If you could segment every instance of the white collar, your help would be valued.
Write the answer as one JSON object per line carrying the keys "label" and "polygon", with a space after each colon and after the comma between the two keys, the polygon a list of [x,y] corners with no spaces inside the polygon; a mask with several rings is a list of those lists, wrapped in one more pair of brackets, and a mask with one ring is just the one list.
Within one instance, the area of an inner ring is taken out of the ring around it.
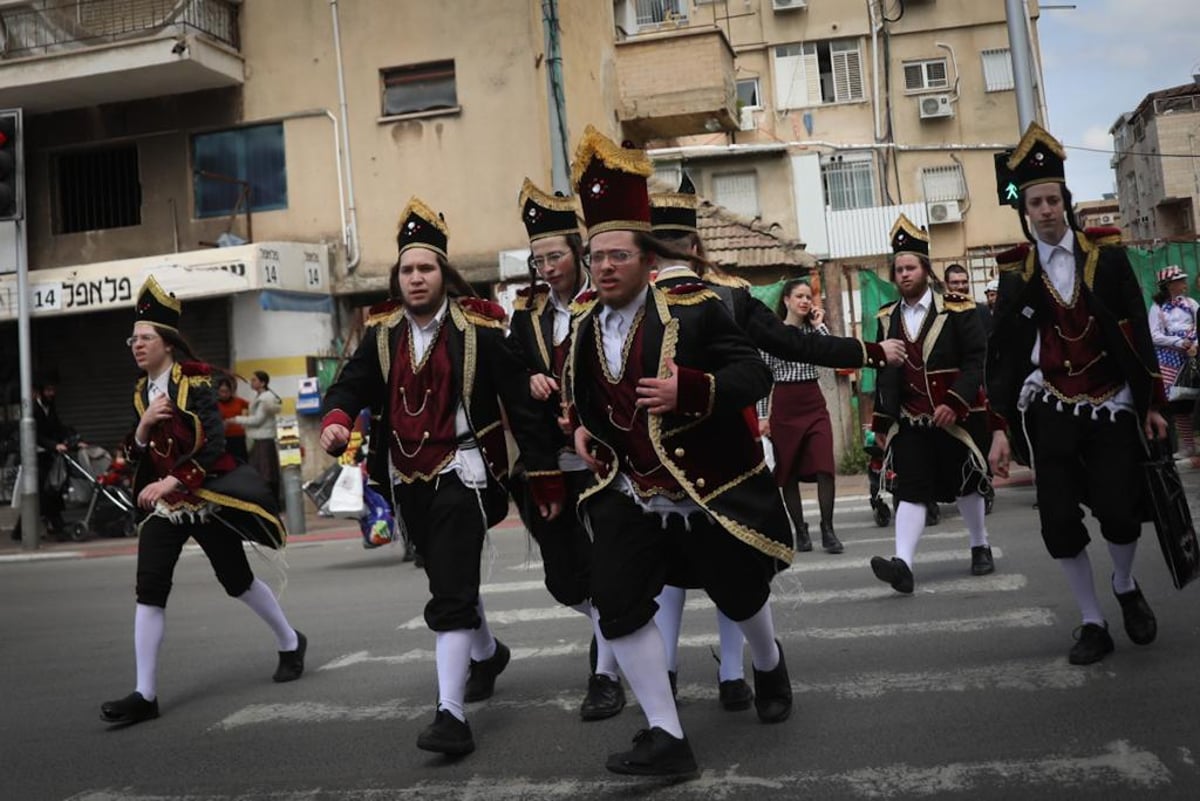
{"label": "white collar", "polygon": [[673,264],[661,268],[657,273],[656,280],[661,280],[679,277],[689,277],[697,280],[701,280],[689,264],[683,263]]}
{"label": "white collar", "polygon": [[902,301],[904,306],[913,311],[928,310],[932,304],[932,297],[933,293],[931,287],[927,287],[926,291],[916,303],[909,303],[906,299]]}
{"label": "white collar", "polygon": [[1069,255],[1074,256],[1074,231],[1069,225],[1060,242],[1054,243],[1047,243],[1038,238],[1037,247],[1040,261],[1043,267],[1047,265],[1056,248],[1063,248]]}
{"label": "white collar", "polygon": [[418,324],[410,315],[409,320],[410,326],[426,334],[433,333],[442,322],[448,311],[449,302],[449,298],[444,298],[441,306],[438,311],[425,325]]}

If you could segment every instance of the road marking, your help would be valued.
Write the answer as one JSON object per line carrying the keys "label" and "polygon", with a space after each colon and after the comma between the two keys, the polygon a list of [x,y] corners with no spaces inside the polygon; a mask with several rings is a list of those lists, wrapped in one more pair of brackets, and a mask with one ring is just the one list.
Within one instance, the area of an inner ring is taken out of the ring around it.
{"label": "road marking", "polygon": [[80,558],[84,556],[84,552],[80,551],[48,551],[40,552],[12,554],[0,555],[0,563],[13,563],[71,559]]}

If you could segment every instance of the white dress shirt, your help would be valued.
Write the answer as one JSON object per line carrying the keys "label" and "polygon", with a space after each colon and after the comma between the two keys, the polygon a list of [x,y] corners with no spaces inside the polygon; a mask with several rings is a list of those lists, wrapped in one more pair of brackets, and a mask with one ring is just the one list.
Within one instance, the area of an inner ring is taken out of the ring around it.
{"label": "white dress shirt", "polygon": [[[148,402],[152,402],[160,395],[169,395],[169,383],[171,371],[173,364],[171,364],[156,377],[153,378],[147,377],[147,392]],[[145,448],[148,443],[138,439],[135,431],[134,442],[140,448]]]}
{"label": "white dress shirt", "polygon": [[906,300],[902,301],[901,308],[905,330],[910,341],[916,341],[920,334],[928,312],[932,305],[933,299],[933,293],[931,288],[927,288],[927,290],[915,304],[911,303]]}

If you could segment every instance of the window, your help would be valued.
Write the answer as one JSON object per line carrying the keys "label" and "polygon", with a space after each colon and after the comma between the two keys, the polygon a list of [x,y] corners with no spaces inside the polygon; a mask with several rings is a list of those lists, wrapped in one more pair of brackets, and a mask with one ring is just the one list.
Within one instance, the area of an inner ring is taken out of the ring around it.
{"label": "window", "polygon": [[421,112],[458,108],[456,89],[454,60],[447,60],[422,64],[384,69],[380,71],[382,87],[382,116],[392,116]]}
{"label": "window", "polygon": [[651,180],[662,187],[667,191],[674,192],[681,183],[683,171],[681,162],[674,161],[672,162],[663,162],[654,164],[654,172]]}
{"label": "window", "polygon": [[688,0],[636,0],[636,20],[639,27],[656,25],[665,22],[686,21],[688,16]]}
{"label": "window", "polygon": [[856,38],[782,45],[775,48],[775,68],[776,108],[781,109],[801,108],[816,105],[864,100],[864,88],[861,53]]}
{"label": "window", "polygon": [[875,206],[874,178],[872,162],[870,153],[849,153],[822,158],[821,173],[826,205],[833,211],[867,208]]}
{"label": "window", "polygon": [[914,62],[904,63],[905,90],[911,92],[934,89],[946,89],[949,85],[947,67],[947,62],[944,58]]}
{"label": "window", "polygon": [[926,202],[961,200],[966,198],[966,185],[962,167],[957,164],[924,167],[921,175],[924,197]]}
{"label": "window", "polygon": [[141,195],[137,146],[133,144],[57,154],[53,161],[56,216],[54,220],[54,233],[63,234],[140,225]]}
{"label": "window", "polygon": [[712,180],[713,198],[717,204],[741,216],[752,219],[760,216],[757,191],[757,177],[754,171],[714,175]]}
{"label": "window", "polygon": [[1006,48],[999,49],[983,50],[981,54],[986,92],[1013,90],[1015,86],[1010,50]]}
{"label": "window", "polygon": [[759,90],[759,82],[758,78],[737,80],[736,84],[738,100],[740,108],[761,108],[762,105]]}
{"label": "window", "polygon": [[[283,128],[282,122],[197,135],[192,139],[194,179],[195,213],[199,218],[225,215],[246,210],[248,201],[249,211],[266,211],[287,208],[287,180]],[[248,199],[242,196],[248,191]]]}

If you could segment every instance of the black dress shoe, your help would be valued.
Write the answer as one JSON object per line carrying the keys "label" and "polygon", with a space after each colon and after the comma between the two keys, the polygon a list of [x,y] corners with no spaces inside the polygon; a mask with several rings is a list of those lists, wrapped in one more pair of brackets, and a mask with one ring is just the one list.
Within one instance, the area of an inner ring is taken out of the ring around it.
{"label": "black dress shoe", "polygon": [[775,669],[765,672],[754,669],[754,703],[760,721],[767,723],[776,723],[785,721],[789,716],[792,708],[793,700],[792,690],[782,647],[776,639],[779,661]]}
{"label": "black dress shoe", "polygon": [[973,546],[971,549],[971,571],[972,575],[979,576],[990,574],[994,572],[995,568],[992,552],[990,546]]}
{"label": "black dress shoe", "polygon": [[487,699],[493,695],[496,679],[505,669],[510,659],[510,649],[497,639],[495,651],[492,657],[481,661],[471,660],[464,698],[465,702],[475,702]]}
{"label": "black dress shoe", "polygon": [[159,708],[157,699],[148,701],[139,693],[135,691],[123,698],[102,703],[100,719],[108,723],[132,725],[147,720],[159,718]]}
{"label": "black dress shoe", "polygon": [[439,709],[436,713],[434,721],[419,734],[416,747],[423,750],[457,756],[474,752],[475,746],[469,723],[461,721],[448,711]]}
{"label": "black dress shoe", "polygon": [[926,526],[932,526],[939,525],[941,517],[940,508],[937,503],[932,503],[927,506],[926,521]]}
{"label": "black dress shoe", "polygon": [[807,523],[801,523],[796,525],[795,538],[795,550],[799,552],[808,552],[813,550],[813,546],[811,540]]}
{"label": "black dress shoe", "polygon": [[913,574],[907,564],[898,557],[888,558],[876,556],[871,559],[870,565],[875,576],[880,580],[891,585],[894,590],[906,594],[912,594],[914,587]]}
{"label": "black dress shoe", "polygon": [[581,706],[581,718],[585,721],[593,721],[606,719],[614,716],[621,712],[626,703],[625,693],[620,680],[611,678],[604,674],[594,674],[589,677],[587,694]]}
{"label": "black dress shoe", "polygon": [[743,678],[719,681],[719,700],[722,708],[728,711],[740,711],[749,709],[755,699],[754,692]]}
{"label": "black dress shoe", "polygon": [[634,746],[631,750],[610,755],[606,764],[607,770],[624,775],[671,777],[685,777],[694,775],[699,771],[687,738],[676,738],[661,728],[655,727],[648,730],[640,730],[634,737]]}
{"label": "black dress shoe", "polygon": [[296,631],[298,642],[296,649],[289,651],[278,651],[278,665],[272,680],[279,683],[293,681],[301,677],[304,670],[304,659],[307,647],[307,639],[303,633]]}
{"label": "black dress shoe", "polygon": [[844,552],[844,547],[836,535],[833,528],[832,523],[821,522],[820,526],[821,530],[822,546],[827,553],[834,554],[840,554]]}
{"label": "black dress shoe", "polygon": [[1068,658],[1070,664],[1079,665],[1091,664],[1100,660],[1114,650],[1114,643],[1108,632],[1107,622],[1102,626],[1086,622],[1075,631],[1074,636],[1077,641],[1070,651]]}
{"label": "black dress shoe", "polygon": [[1135,581],[1135,589],[1125,593],[1114,593],[1122,610],[1125,630],[1130,640],[1136,644],[1143,645],[1153,642],[1156,637],[1157,629],[1156,617],[1146,601],[1139,587]]}

